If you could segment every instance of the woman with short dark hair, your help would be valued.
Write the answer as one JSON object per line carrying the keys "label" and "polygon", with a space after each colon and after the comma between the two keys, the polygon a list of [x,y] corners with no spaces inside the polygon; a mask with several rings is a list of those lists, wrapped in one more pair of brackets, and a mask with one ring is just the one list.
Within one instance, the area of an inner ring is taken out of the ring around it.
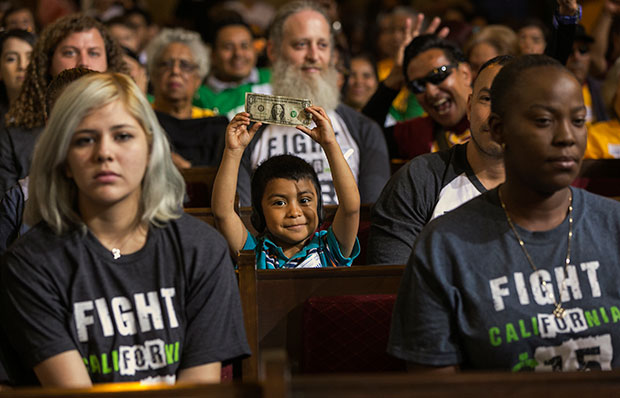
{"label": "woman with short dark hair", "polygon": [[569,186],[579,171],[586,144],[586,115],[581,86],[571,72],[555,60],[542,55],[521,56],[503,67],[493,81],[491,95],[490,133],[504,149],[506,180],[502,185],[477,197],[427,224],[418,237],[404,274],[395,307],[388,351],[418,368],[452,370],[456,368],[516,371],[566,371],[620,368],[620,326],[610,319],[620,319],[620,296],[617,285],[620,275],[620,203]]}

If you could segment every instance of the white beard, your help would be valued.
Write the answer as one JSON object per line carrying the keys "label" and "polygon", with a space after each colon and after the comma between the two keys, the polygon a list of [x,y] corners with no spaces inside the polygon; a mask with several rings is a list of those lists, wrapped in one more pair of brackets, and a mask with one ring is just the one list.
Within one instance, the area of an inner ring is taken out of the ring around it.
{"label": "white beard", "polygon": [[271,83],[274,95],[286,96],[297,98],[306,98],[311,100],[313,105],[321,106],[327,111],[335,110],[340,102],[340,94],[337,83],[338,81],[338,73],[334,66],[330,66],[325,70],[321,71],[318,76],[310,77],[306,76],[297,68],[280,58],[273,65]]}

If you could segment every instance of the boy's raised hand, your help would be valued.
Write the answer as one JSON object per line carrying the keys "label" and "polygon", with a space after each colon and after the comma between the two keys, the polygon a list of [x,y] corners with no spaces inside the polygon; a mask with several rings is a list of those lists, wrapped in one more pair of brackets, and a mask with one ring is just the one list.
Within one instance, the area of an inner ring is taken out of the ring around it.
{"label": "boy's raised hand", "polygon": [[312,106],[304,109],[311,114],[316,127],[311,130],[308,127],[301,125],[296,126],[297,129],[305,133],[322,146],[336,142],[335,134],[331,122],[324,109],[318,106]]}
{"label": "boy's raised hand", "polygon": [[248,127],[250,124],[250,113],[242,112],[234,116],[233,118],[226,128],[226,148],[233,151],[244,150],[250,142],[256,132],[260,127],[263,124],[259,122],[253,124],[248,131]]}

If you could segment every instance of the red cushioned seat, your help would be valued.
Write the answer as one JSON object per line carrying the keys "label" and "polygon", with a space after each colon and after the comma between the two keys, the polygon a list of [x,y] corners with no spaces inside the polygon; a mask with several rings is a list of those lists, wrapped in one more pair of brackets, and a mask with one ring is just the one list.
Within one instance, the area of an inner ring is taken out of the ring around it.
{"label": "red cushioned seat", "polygon": [[347,296],[313,297],[304,303],[302,333],[302,355],[301,372],[306,373],[403,371],[406,369],[405,362],[388,355],[386,350],[395,295],[353,295]]}
{"label": "red cushioned seat", "polygon": [[233,366],[231,363],[221,367],[221,382],[225,382],[234,380],[233,379]]}

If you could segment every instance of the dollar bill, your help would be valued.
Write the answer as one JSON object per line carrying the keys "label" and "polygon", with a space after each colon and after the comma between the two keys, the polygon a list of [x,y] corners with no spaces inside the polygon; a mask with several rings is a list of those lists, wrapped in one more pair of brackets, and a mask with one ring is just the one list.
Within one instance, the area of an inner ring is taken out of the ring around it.
{"label": "dollar bill", "polygon": [[312,121],[311,115],[304,110],[307,107],[311,106],[312,102],[308,99],[304,99],[251,93],[246,93],[245,100],[245,111],[250,114],[250,119],[253,121],[285,126],[291,126],[302,125],[309,126]]}

